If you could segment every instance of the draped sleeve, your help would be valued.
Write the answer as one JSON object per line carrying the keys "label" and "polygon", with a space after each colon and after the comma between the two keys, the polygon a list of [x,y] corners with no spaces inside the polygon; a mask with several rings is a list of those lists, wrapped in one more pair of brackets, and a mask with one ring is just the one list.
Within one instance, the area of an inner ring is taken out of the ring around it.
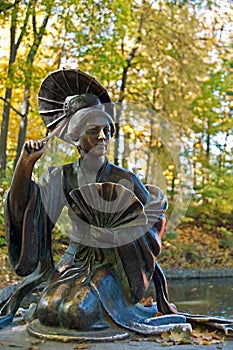
{"label": "draped sleeve", "polygon": [[164,230],[164,214],[162,214],[163,210],[163,201],[161,204],[160,200],[152,200],[145,204],[145,212],[148,217],[148,228],[146,232],[137,239],[126,245],[118,247],[118,253],[123,265],[128,281],[133,299],[136,302],[140,301],[145,294],[149,286],[154,274],[157,258],[161,251],[161,241],[160,236],[161,230]]}
{"label": "draped sleeve", "polygon": [[40,262],[40,269],[49,269],[53,264],[51,249],[51,232],[62,209],[63,205],[62,196],[62,192],[59,188],[61,181],[61,169],[50,167],[42,179],[39,185],[31,181],[29,198],[23,214],[22,222],[18,222],[14,221],[9,199],[10,189],[5,202],[5,232],[9,255],[10,262],[15,272],[20,276],[26,276],[34,272]]}

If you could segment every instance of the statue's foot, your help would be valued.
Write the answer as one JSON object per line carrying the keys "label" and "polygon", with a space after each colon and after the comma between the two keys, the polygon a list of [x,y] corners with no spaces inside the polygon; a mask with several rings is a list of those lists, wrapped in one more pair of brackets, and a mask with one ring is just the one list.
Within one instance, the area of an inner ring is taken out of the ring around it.
{"label": "statue's foot", "polygon": [[27,322],[29,322],[35,319],[37,314],[36,309],[37,309],[37,305],[36,303],[32,303],[32,305],[31,303],[28,309],[20,308],[18,310],[17,314],[18,314]]}

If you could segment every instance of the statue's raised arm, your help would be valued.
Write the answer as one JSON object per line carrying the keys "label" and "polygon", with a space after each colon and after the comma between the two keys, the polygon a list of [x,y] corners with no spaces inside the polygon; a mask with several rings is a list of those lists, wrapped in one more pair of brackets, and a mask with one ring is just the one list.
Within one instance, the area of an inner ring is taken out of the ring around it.
{"label": "statue's raised arm", "polygon": [[27,205],[30,193],[31,179],[34,165],[40,158],[44,152],[45,148],[45,142],[41,141],[33,140],[28,140],[24,145],[22,150],[21,155],[17,163],[14,173],[9,193],[9,205],[11,212],[11,214],[15,221],[19,223],[22,222],[23,214]]}

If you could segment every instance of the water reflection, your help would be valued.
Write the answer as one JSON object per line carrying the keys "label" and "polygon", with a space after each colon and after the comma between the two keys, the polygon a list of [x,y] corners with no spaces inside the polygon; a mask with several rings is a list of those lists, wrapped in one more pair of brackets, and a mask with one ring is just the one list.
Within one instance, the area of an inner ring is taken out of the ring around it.
{"label": "water reflection", "polygon": [[175,303],[180,312],[186,312],[196,314],[200,314],[223,317],[233,319],[233,278],[216,278],[214,279],[192,279],[178,280],[172,279],[168,280],[169,294],[171,302]]}

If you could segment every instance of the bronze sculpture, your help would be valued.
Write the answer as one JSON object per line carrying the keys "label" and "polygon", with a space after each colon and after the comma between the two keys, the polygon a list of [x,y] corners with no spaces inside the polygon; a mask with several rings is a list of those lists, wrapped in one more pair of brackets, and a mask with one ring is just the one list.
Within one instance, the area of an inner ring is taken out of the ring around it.
{"label": "bronze sculpture", "polygon": [[[143,334],[155,334],[179,324],[185,329],[191,329],[189,316],[178,313],[174,305],[169,303],[166,279],[157,261],[157,257],[161,250],[161,241],[165,226],[164,212],[167,205],[166,199],[159,188],[152,186],[145,187],[134,174],[110,163],[106,156],[111,138],[115,131],[113,115],[113,106],[107,92],[97,81],[83,72],[72,70],[62,70],[51,73],[42,84],[39,95],[39,109],[45,123],[50,131],[79,148],[80,157],[78,161],[58,167],[50,167],[44,176],[39,187],[31,178],[34,165],[43,154],[48,138],[40,141],[32,140],[26,142],[16,168],[6,202],[6,234],[11,264],[18,275],[29,276],[1,310],[1,325],[8,324],[13,319],[22,299],[29,291],[42,282],[46,282],[34,316],[37,320],[29,325],[29,333],[43,337],[53,333],[52,329],[57,326],[62,332],[73,329],[78,332],[96,333],[106,331],[104,339],[121,339],[128,336],[128,330]],[[69,216],[72,222],[72,229],[70,244],[58,264],[54,267],[51,246],[53,228],[64,206],[68,208]],[[150,308],[142,308],[139,303],[148,289],[150,282],[155,284],[157,303]],[[166,316],[155,317],[157,312]]]}

